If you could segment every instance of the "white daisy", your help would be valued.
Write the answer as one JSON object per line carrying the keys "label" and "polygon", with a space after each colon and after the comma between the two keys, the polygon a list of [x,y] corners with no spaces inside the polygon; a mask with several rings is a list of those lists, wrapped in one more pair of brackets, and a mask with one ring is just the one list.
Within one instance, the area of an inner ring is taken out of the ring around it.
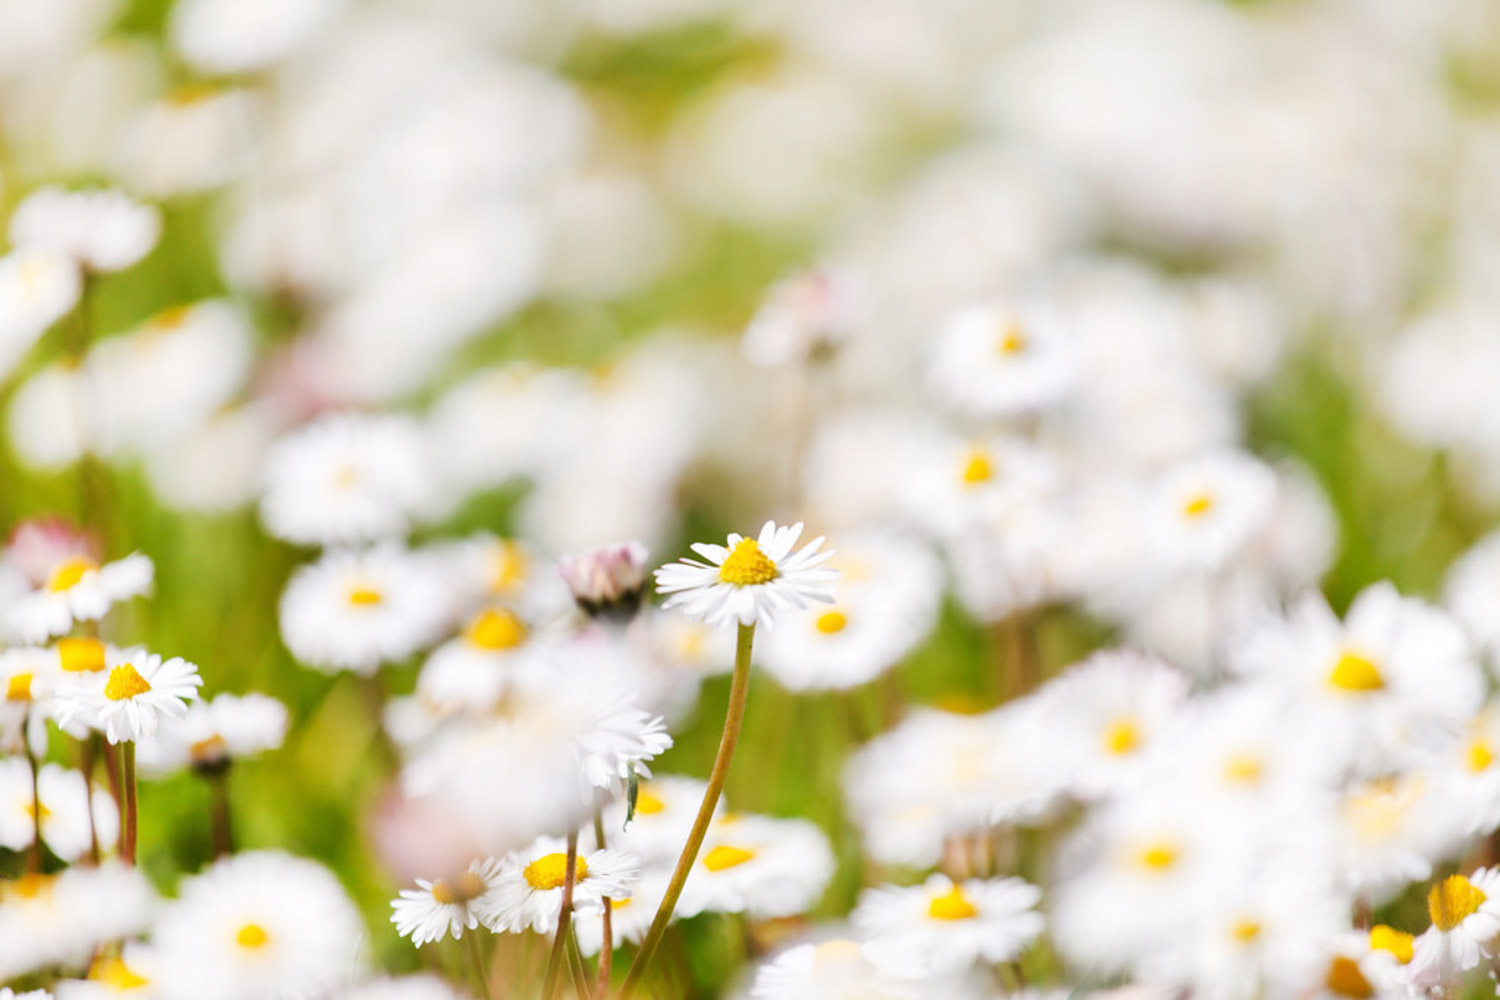
{"label": "white daisy", "polygon": [[315,563],[301,567],[290,580],[280,602],[280,623],[283,640],[297,660],[327,673],[345,669],[369,675],[383,663],[402,660],[439,638],[451,618],[450,592],[428,559],[393,546],[383,546],[363,551],[330,551]]}
{"label": "white daisy", "polygon": [[153,983],[157,975],[157,961],[154,949],[140,941],[125,941],[117,955],[108,949],[91,963],[86,980],[58,980],[53,987],[57,1000],[120,1000],[133,997],[139,1000],[151,1000],[154,996]]}
{"label": "white daisy", "polygon": [[[627,944],[638,944],[647,932],[664,897],[668,885],[670,868],[644,868],[638,881],[631,884],[631,896],[623,898],[608,898],[611,916],[611,937],[613,948],[618,949]],[[586,956],[594,956],[603,946],[603,909],[596,913],[590,912],[575,914],[573,923],[581,952]]]}
{"label": "white daisy", "polygon": [[1368,932],[1351,931],[1340,934],[1324,944],[1324,963],[1296,994],[1310,1000],[1410,1000],[1412,992],[1407,976],[1407,967],[1413,956],[1413,936],[1385,925],[1377,925]]}
{"label": "white daisy", "polygon": [[22,754],[28,746],[37,758],[45,757],[47,742],[46,720],[53,714],[54,706],[53,696],[62,679],[61,656],[56,649],[33,647],[19,647],[0,652],[0,753]]}
{"label": "white daisy", "polygon": [[1314,842],[1326,837],[1325,851],[1342,889],[1378,905],[1400,893],[1411,882],[1429,878],[1435,862],[1455,851],[1465,834],[1462,802],[1454,797],[1455,789],[1419,769],[1400,774],[1353,783],[1339,789],[1330,809],[1303,817],[1301,839]]}
{"label": "white daisy", "polygon": [[920,887],[887,886],[864,890],[851,920],[875,947],[903,960],[918,963],[931,973],[941,974],[961,971],[977,962],[998,963],[1012,959],[1043,930],[1043,917],[1035,908],[1042,896],[1039,888],[1016,878],[956,881],[934,874]]}
{"label": "white daisy", "polygon": [[919,981],[920,969],[901,968],[880,943],[835,938],[815,944],[803,944],[788,948],[758,967],[749,994],[758,1000],[916,1000],[926,994]]}
{"label": "white daisy", "polygon": [[1036,302],[1015,306],[1001,302],[990,302],[962,309],[947,322],[937,340],[930,375],[940,400],[966,413],[985,418],[1017,416],[1045,409],[1064,399],[1077,382],[1077,354],[1052,311]]}
{"label": "white daisy", "polygon": [[138,745],[138,765],[144,774],[162,774],[189,765],[202,772],[219,771],[234,760],[247,758],[282,745],[288,725],[288,710],[279,700],[251,692],[245,695],[221,694],[208,701],[199,701],[189,706],[181,722],[169,731],[160,731]]}
{"label": "white daisy", "polygon": [[438,976],[431,974],[420,974],[397,978],[383,978],[372,980],[341,993],[336,994],[337,1000],[465,1000],[465,996]]}
{"label": "white daisy", "polygon": [[431,880],[416,879],[417,889],[403,889],[393,902],[391,921],[401,936],[410,938],[415,947],[431,941],[437,941],[450,934],[455,939],[461,938],[465,930],[474,930],[481,922],[488,926],[497,926],[501,863],[492,858],[471,862],[466,871],[456,878]]}
{"label": "white daisy", "polygon": [[816,538],[794,554],[792,550],[803,530],[802,523],[780,528],[768,520],[756,539],[730,533],[728,547],[696,542],[691,548],[709,562],[685,560],[659,568],[655,574],[658,592],[670,595],[663,607],[681,607],[689,617],[700,618],[717,628],[737,621],[740,625],[764,624],[768,629],[773,627],[775,615],[791,608],[804,608],[811,600],[832,603],[831,583],[838,577],[835,570],[818,568],[834,554],[831,550],[819,551],[824,539]]}
{"label": "white daisy", "polygon": [[151,559],[138,553],[103,565],[84,555],[74,555],[50,567],[44,582],[12,602],[5,612],[6,630],[23,642],[40,642],[69,631],[76,621],[97,621],[116,603],[145,593],[151,587],[154,571]]}
{"label": "white daisy", "polygon": [[153,938],[161,963],[159,990],[164,1000],[199,1000],[207,995],[229,1000],[279,1000],[320,995],[353,979],[365,947],[362,920],[340,884],[328,870],[310,861],[275,852],[249,852],[219,861],[202,873],[182,881],[178,899],[167,906],[157,922]]}
{"label": "white daisy", "polygon": [[77,265],[66,255],[50,249],[33,247],[18,249],[0,258],[0,374],[8,374],[46,329],[73,310],[79,300],[82,284]]}
{"label": "white daisy", "polygon": [[1500,532],[1495,532],[1481,539],[1451,566],[1446,577],[1442,602],[1466,629],[1473,640],[1491,659],[1492,668],[1495,655],[1500,652]]}
{"label": "white daisy", "polygon": [[151,924],[157,904],[155,893],[140,870],[111,861],[98,866],[76,865],[51,875],[26,874],[13,881],[0,881],[0,977],[6,980],[49,966],[83,967],[102,943],[133,937],[144,932]]}
{"label": "white daisy", "polygon": [[137,649],[123,652],[121,661],[113,664],[103,681],[73,687],[58,697],[59,724],[66,725],[78,720],[103,732],[109,742],[137,741],[155,734],[161,716],[180,721],[187,712],[187,702],[196,699],[203,682],[196,666],[177,656],[164,661],[159,655]]}
{"label": "white daisy", "polygon": [[1432,927],[1414,940],[1409,972],[1413,984],[1420,988],[1432,988],[1452,982],[1458,973],[1474,968],[1484,958],[1492,957],[1495,940],[1500,936],[1500,869],[1480,868],[1469,875],[1455,874],[1433,885],[1427,898]]}
{"label": "white daisy", "polygon": [[1149,501],[1147,515],[1152,559],[1170,570],[1215,571],[1225,566],[1266,526],[1276,500],[1277,482],[1273,469],[1251,456],[1234,452],[1210,453],[1172,467],[1162,477]]}
{"label": "white daisy", "polygon": [[9,232],[12,243],[19,247],[39,247],[70,255],[80,267],[99,272],[120,271],[140,261],[155,245],[161,230],[160,214],[154,207],[138,202],[119,190],[69,191],[50,185],[34,191],[17,206],[11,218]]}
{"label": "white daisy", "polygon": [[755,919],[787,917],[806,912],[816,904],[832,878],[835,860],[827,838],[815,824],[802,819],[775,819],[759,816],[726,814],[711,825],[686,882],[677,908],[683,917],[706,912],[745,913]]}
{"label": "white daisy", "polygon": [[[627,804],[623,797],[612,802],[604,811],[605,828],[613,846],[640,859],[646,865],[672,866],[687,839],[708,784],[698,779],[678,776],[659,775],[638,783],[633,818],[626,824]],[[715,808],[715,818],[723,814],[722,796]]]}
{"label": "white daisy", "polygon": [[284,58],[306,43],[338,15],[347,0],[188,0],[173,6],[170,27],[172,44],[189,66],[207,75],[232,75],[260,70]]}
{"label": "white daisy", "polygon": [[493,710],[512,683],[520,664],[538,654],[538,645],[529,626],[516,614],[507,608],[497,606],[484,609],[470,619],[460,635],[436,648],[428,657],[418,676],[416,692],[426,706],[445,714],[468,713],[481,714]]}
{"label": "white daisy", "polygon": [[743,334],[741,347],[744,357],[753,364],[765,367],[804,361],[829,354],[850,337],[866,318],[867,294],[859,275],[845,267],[821,265],[779,281],[773,285]]}
{"label": "white daisy", "polygon": [[89,851],[95,836],[102,851],[113,849],[118,833],[118,809],[108,792],[96,787],[91,797],[83,774],[51,763],[42,765],[37,776],[37,798],[32,797],[32,779],[29,765],[21,758],[0,759],[0,845],[17,852],[25,851],[32,843],[38,819],[36,802],[40,800],[40,829],[43,842],[54,855],[71,864]]}
{"label": "white daisy", "polygon": [[176,89],[158,101],[137,111],[123,127],[121,171],[131,189],[156,198],[190,194],[214,188],[230,180],[246,166],[252,151],[254,99],[248,90],[189,85]]}
{"label": "white daisy", "polygon": [[[528,929],[547,935],[556,929],[566,875],[566,844],[559,838],[541,838],[522,851],[510,853],[502,862],[493,897],[494,928],[517,932]],[[631,895],[631,886],[640,876],[639,863],[630,855],[607,849],[585,853],[580,851],[576,857],[572,904],[576,911],[587,913],[601,911],[606,899],[624,899]]]}

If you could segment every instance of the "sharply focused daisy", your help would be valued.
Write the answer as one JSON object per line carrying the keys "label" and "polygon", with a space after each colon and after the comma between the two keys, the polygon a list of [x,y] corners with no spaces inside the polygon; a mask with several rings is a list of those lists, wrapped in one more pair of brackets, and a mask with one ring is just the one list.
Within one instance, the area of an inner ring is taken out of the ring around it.
{"label": "sharply focused daisy", "polygon": [[1017,878],[954,881],[943,875],[933,875],[922,886],[906,887],[885,886],[864,891],[852,918],[856,926],[883,950],[923,965],[928,971],[940,974],[959,971],[977,962],[999,963],[1011,959],[1043,929],[1043,918],[1035,908],[1041,897],[1041,889]]}
{"label": "sharply focused daisy", "polygon": [[180,720],[187,714],[188,702],[197,698],[202,679],[196,666],[179,657],[164,660],[159,655],[136,649],[121,652],[119,661],[111,665],[106,676],[102,671],[93,676],[90,683],[81,684],[58,697],[60,725],[66,725],[76,719],[104,732],[109,742],[138,741],[156,733],[161,715]]}
{"label": "sharply focused daisy", "polygon": [[810,601],[833,603],[831,584],[838,577],[837,571],[821,567],[833,554],[833,550],[820,550],[825,538],[817,537],[794,554],[792,550],[801,535],[803,523],[781,528],[769,520],[756,538],[730,533],[727,546],[696,542],[691,548],[709,562],[685,559],[656,570],[657,591],[670,595],[664,607],[681,607],[688,616],[704,619],[710,626],[721,627],[735,621],[742,625],[762,623],[771,628],[776,614],[790,608],[805,608]]}
{"label": "sharply focused daisy", "polygon": [[1500,934],[1500,868],[1482,868],[1468,875],[1454,874],[1433,885],[1428,894],[1428,910],[1433,925],[1415,940],[1409,969],[1414,986],[1434,987],[1449,981],[1458,973],[1474,968],[1481,960],[1494,954],[1494,945]]}
{"label": "sharply focused daisy", "polygon": [[461,938],[465,930],[474,930],[481,922],[490,927],[497,924],[496,896],[502,866],[498,860],[492,858],[473,861],[464,872],[456,878],[430,880],[416,879],[417,889],[402,889],[394,903],[391,919],[398,932],[417,946],[451,935],[455,939]]}
{"label": "sharply focused daisy", "polygon": [[[496,928],[517,932],[530,928],[539,933],[551,933],[557,926],[567,866],[566,846],[561,839],[541,838],[522,851],[512,853],[502,860],[492,896]],[[640,869],[635,857],[606,848],[576,855],[572,903],[575,910],[587,913],[601,911],[605,899],[629,899],[632,884],[639,878]]]}
{"label": "sharply focused daisy", "polygon": [[86,555],[74,554],[51,565],[39,585],[14,600],[5,611],[6,630],[24,642],[38,642],[67,633],[75,621],[91,621],[101,619],[113,604],[145,593],[153,581],[153,564],[146,555],[136,554],[102,565]]}

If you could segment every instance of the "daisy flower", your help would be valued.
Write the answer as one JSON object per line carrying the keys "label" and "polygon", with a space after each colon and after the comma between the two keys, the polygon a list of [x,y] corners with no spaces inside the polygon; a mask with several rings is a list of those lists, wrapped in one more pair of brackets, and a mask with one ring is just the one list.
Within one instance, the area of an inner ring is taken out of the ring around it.
{"label": "daisy flower", "polygon": [[982,418],[1013,417],[1045,409],[1064,399],[1077,383],[1077,354],[1053,312],[1034,303],[1015,306],[1001,302],[989,302],[967,307],[952,317],[938,336],[931,368],[931,381],[942,400],[965,413]]}
{"label": "daisy flower", "polygon": [[1163,477],[1148,502],[1147,517],[1153,557],[1169,568],[1212,572],[1224,567],[1267,525],[1276,499],[1277,479],[1271,468],[1253,457],[1235,452],[1211,453],[1173,466]]}
{"label": "daisy flower", "polygon": [[72,310],[79,300],[82,285],[78,268],[65,254],[42,248],[22,248],[0,258],[0,374],[8,374],[47,328]]}
{"label": "daisy flower", "polygon": [[44,582],[14,600],[5,612],[6,630],[23,642],[41,642],[51,637],[66,634],[76,621],[94,621],[102,618],[113,604],[145,593],[152,583],[154,570],[151,560],[143,554],[133,554],[117,561],[101,565],[87,555],[71,555],[48,568]]}
{"label": "daisy flower", "polygon": [[833,603],[831,585],[838,573],[820,566],[834,554],[831,550],[819,551],[825,539],[818,537],[793,554],[793,549],[803,530],[802,522],[782,528],[768,520],[756,539],[730,533],[727,546],[696,542],[691,548],[709,562],[685,559],[655,571],[658,592],[670,595],[663,607],[681,607],[688,616],[701,619],[716,629],[737,621],[741,625],[763,624],[773,628],[775,615],[790,608],[803,608],[811,601]]}
{"label": "daisy flower", "polygon": [[489,712],[493,710],[512,682],[519,665],[539,651],[531,629],[516,613],[505,607],[488,607],[470,618],[459,635],[438,647],[429,655],[418,676],[416,692],[426,705],[445,714]]}
{"label": "daisy flower", "polygon": [[182,881],[178,899],[168,906],[157,922],[153,938],[161,962],[160,995],[167,1000],[195,1000],[206,995],[228,1000],[285,1000],[322,994],[348,982],[365,947],[362,919],[334,875],[317,863],[275,852],[247,852],[220,861],[201,874]]}
{"label": "daisy flower", "polygon": [[156,243],[161,230],[161,218],[156,208],[136,201],[122,191],[105,189],[68,191],[53,185],[33,191],[16,208],[11,217],[9,233],[13,244],[19,247],[39,247],[67,254],[81,267],[98,272],[118,271],[132,266],[144,257]]}
{"label": "daisy flower", "polygon": [[786,278],[773,285],[743,334],[741,347],[744,357],[755,365],[763,367],[805,362],[836,350],[867,318],[867,296],[861,276],[846,267],[824,264]]}
{"label": "daisy flower", "polygon": [[563,556],[559,561],[559,572],[579,606],[588,616],[628,622],[639,609],[643,598],[648,550],[640,541],[607,546],[584,554]]}
{"label": "daisy flower", "polygon": [[1464,804],[1454,796],[1454,789],[1421,769],[1354,783],[1342,788],[1319,824],[1316,813],[1303,819],[1303,839],[1327,838],[1326,850],[1343,889],[1379,905],[1401,892],[1408,883],[1429,878],[1435,862],[1456,851],[1466,831],[1462,824]]}
{"label": "daisy flower", "polygon": [[915,1000],[928,994],[919,986],[920,968],[903,967],[878,943],[834,938],[816,944],[808,943],[789,948],[759,966],[750,989],[750,996],[758,1000]]}
{"label": "daisy flower", "polygon": [[1407,979],[1407,967],[1412,958],[1413,936],[1385,925],[1377,925],[1368,932],[1350,931],[1338,935],[1324,945],[1324,963],[1296,994],[1309,1000],[1409,1000],[1413,995]]}
{"label": "daisy flower", "polygon": [[392,922],[403,937],[409,937],[417,947],[451,934],[454,939],[461,938],[464,930],[474,930],[481,922],[490,927],[496,924],[497,892],[500,886],[501,863],[491,858],[471,862],[466,871],[456,879],[416,880],[417,889],[403,889],[393,904]]}
{"label": "daisy flower", "polygon": [[[520,932],[528,928],[542,934],[550,934],[557,926],[566,872],[566,845],[562,839],[543,837],[522,851],[510,853],[502,862],[491,897],[494,929]],[[574,910],[583,913],[600,912],[605,900],[630,898],[632,885],[641,875],[636,858],[622,852],[606,849],[577,854],[572,899]]]}
{"label": "daisy flower", "polygon": [[196,666],[177,656],[164,661],[159,655],[137,649],[121,652],[123,659],[111,666],[101,686],[98,682],[78,686],[59,696],[59,724],[66,725],[77,719],[103,732],[111,744],[127,741],[135,742],[156,733],[161,715],[178,720],[186,716],[187,702],[197,698],[202,679]]}
{"label": "daisy flower", "polygon": [[828,839],[816,825],[806,820],[729,814],[712,823],[686,883],[677,909],[684,918],[703,912],[743,912],[755,919],[786,917],[804,913],[815,905],[832,879],[835,861]]}
{"label": "daisy flower", "polygon": [[880,950],[922,965],[927,971],[938,974],[957,972],[977,962],[998,963],[1012,959],[1043,930],[1043,917],[1035,908],[1041,897],[1041,889],[1017,878],[954,881],[942,875],[933,875],[920,887],[885,886],[864,891],[852,916],[854,924]]}
{"label": "daisy flower", "polygon": [[19,647],[0,653],[0,752],[21,754],[28,744],[37,758],[45,757],[47,733],[46,722],[53,712],[53,695],[61,680],[60,656],[57,650],[37,647]]}
{"label": "daisy flower", "polygon": [[150,926],[158,901],[148,881],[138,869],[109,861],[100,866],[76,865],[51,875],[27,874],[15,880],[0,881],[0,979],[9,980],[22,974],[55,965],[82,967],[102,943],[137,936]]}
{"label": "daisy flower", "polygon": [[1420,987],[1434,987],[1449,982],[1459,973],[1473,968],[1493,954],[1492,946],[1500,931],[1500,868],[1481,868],[1469,875],[1455,874],[1433,885],[1428,896],[1428,908],[1432,926],[1414,940],[1409,972],[1413,984]]}
{"label": "daisy flower", "polygon": [[1492,659],[1500,650],[1500,532],[1495,532],[1481,539],[1452,565],[1446,575],[1443,594],[1443,604],[1465,628],[1476,644]]}
{"label": "daisy flower", "polygon": [[0,759],[0,846],[19,852],[27,849],[33,841],[39,807],[41,838],[49,850],[61,860],[72,863],[88,852],[95,836],[101,849],[108,850],[115,845],[118,834],[119,813],[108,791],[96,787],[91,797],[83,774],[51,763],[42,765],[37,776],[37,797],[33,799],[31,770],[23,758]]}
{"label": "daisy flower", "polygon": [[142,942],[126,941],[117,954],[106,951],[91,963],[85,980],[59,980],[53,987],[57,1000],[118,1000],[133,997],[149,1000],[155,996],[153,987],[157,974],[157,962],[154,949]]}
{"label": "daisy flower", "polygon": [[[670,868],[645,868],[638,881],[632,884],[630,897],[608,899],[611,915],[611,937],[614,950],[628,944],[638,944],[646,934],[664,897],[668,885]],[[592,957],[602,948],[603,922],[602,909],[598,912],[575,914],[573,924],[582,954]]]}
{"label": "daisy flower", "polygon": [[208,701],[198,701],[189,706],[180,724],[167,731],[161,731],[138,745],[138,762],[143,773],[162,774],[189,765],[201,773],[221,771],[233,760],[247,758],[282,745],[288,725],[288,710],[279,700],[251,692],[245,695],[221,694]]}
{"label": "daisy flower", "polygon": [[[627,805],[623,797],[606,806],[604,814],[605,826],[615,847],[638,858],[647,866],[655,864],[669,868],[675,861],[687,839],[708,784],[696,778],[659,775],[639,782],[633,817],[627,825],[625,818]],[[715,818],[723,814],[723,803],[721,798],[715,805]]]}
{"label": "daisy flower", "polygon": [[461,994],[438,976],[430,974],[420,974],[397,978],[383,978],[372,980],[336,995],[339,1000],[466,1000],[465,995]]}

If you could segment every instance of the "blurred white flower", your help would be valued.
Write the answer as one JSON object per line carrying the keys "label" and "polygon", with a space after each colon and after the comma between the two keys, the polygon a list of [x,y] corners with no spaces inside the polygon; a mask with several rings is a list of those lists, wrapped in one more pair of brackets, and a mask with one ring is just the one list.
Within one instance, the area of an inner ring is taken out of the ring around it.
{"label": "blurred white flower", "polygon": [[9,225],[10,240],[18,247],[50,250],[71,256],[81,268],[99,272],[111,272],[126,269],[141,260],[156,244],[161,228],[160,215],[154,207],[136,201],[121,191],[109,189],[70,191],[57,187],[44,187],[28,195],[14,210]]}

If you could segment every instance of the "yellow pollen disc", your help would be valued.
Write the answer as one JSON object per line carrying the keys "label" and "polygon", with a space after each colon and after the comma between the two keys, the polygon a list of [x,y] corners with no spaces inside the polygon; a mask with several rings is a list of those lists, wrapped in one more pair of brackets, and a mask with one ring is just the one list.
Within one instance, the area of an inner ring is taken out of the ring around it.
{"label": "yellow pollen disc", "polygon": [[720,566],[718,576],[720,581],[739,587],[764,584],[776,579],[778,572],[776,564],[761,551],[756,539],[742,538]]}
{"label": "yellow pollen disc", "polygon": [[703,864],[708,870],[716,872],[728,869],[750,861],[755,857],[754,851],[727,845],[719,845],[710,850],[704,858]]}
{"label": "yellow pollen disc", "polygon": [[1248,754],[1237,754],[1229,757],[1226,761],[1224,767],[1224,777],[1229,781],[1234,783],[1251,784],[1259,783],[1264,774],[1264,762],[1258,757]]}
{"label": "yellow pollen disc", "polygon": [[1105,749],[1110,754],[1119,756],[1131,753],[1138,747],[1141,741],[1141,734],[1135,720],[1128,718],[1123,718],[1113,722],[1106,728],[1103,739]]}
{"label": "yellow pollen disc", "polygon": [[970,453],[962,470],[962,480],[965,485],[972,486],[979,485],[992,479],[994,475],[994,470],[992,462],[984,452],[976,450]]}
{"label": "yellow pollen disc", "polygon": [[150,319],[148,324],[153,331],[167,332],[182,327],[193,310],[193,305],[184,304],[163,310]]}
{"label": "yellow pollen disc", "polygon": [[823,612],[815,621],[815,626],[818,632],[827,635],[837,634],[847,626],[848,620],[845,614],[836,610]]}
{"label": "yellow pollen disc", "polygon": [[31,701],[31,687],[33,679],[33,674],[28,672],[14,674],[8,679],[5,698],[9,701]]}
{"label": "yellow pollen disc", "polygon": [[1487,742],[1480,738],[1475,738],[1468,746],[1466,756],[1467,767],[1472,772],[1477,773],[1486,770],[1494,760],[1494,752]]}
{"label": "yellow pollen disc", "polygon": [[62,671],[77,673],[102,671],[105,667],[104,645],[100,640],[93,638],[65,638],[59,640],[56,645]]}
{"label": "yellow pollen disc", "polygon": [[56,879],[55,875],[46,875],[28,872],[20,876],[16,881],[0,883],[0,887],[4,890],[3,894],[7,896],[13,895],[28,900],[34,899],[51,892]]}
{"label": "yellow pollen disc", "polygon": [[41,804],[40,809],[40,818],[37,814],[37,806],[34,800],[27,803],[24,810],[27,816],[34,821],[39,818],[45,820],[51,815],[51,811],[45,804]]}
{"label": "yellow pollen disc", "polygon": [[348,600],[351,605],[362,607],[374,606],[382,603],[383,596],[379,590],[364,586],[360,586],[351,589],[348,594]]}
{"label": "yellow pollen disc", "polygon": [[1196,519],[1210,513],[1214,505],[1214,498],[1206,493],[1199,493],[1186,500],[1182,509],[1185,516],[1191,519]]}
{"label": "yellow pollen disc", "polygon": [[1002,355],[1008,356],[1018,354],[1024,351],[1027,345],[1026,339],[1022,330],[1015,323],[1007,323],[997,344],[998,352]]}
{"label": "yellow pollen disc", "polygon": [[[548,890],[561,887],[566,879],[566,855],[562,853],[552,853],[541,857],[528,864],[522,874],[529,885],[538,890]],[[583,857],[578,857],[576,861],[575,882],[580,882],[587,877],[588,867]]]}
{"label": "yellow pollen disc", "polygon": [[1259,938],[1262,931],[1261,923],[1251,920],[1239,920],[1231,927],[1231,936],[1240,944],[1249,945]]}
{"label": "yellow pollen disc", "polygon": [[129,699],[148,692],[152,690],[150,683],[144,679],[131,663],[122,663],[111,669],[104,691],[105,696],[112,701],[120,701]]}
{"label": "yellow pollen disc", "polygon": [[1329,684],[1336,688],[1347,691],[1361,693],[1384,689],[1385,683],[1376,665],[1370,660],[1355,653],[1346,651],[1341,656],[1328,678]]}
{"label": "yellow pollen disc", "polygon": [[247,923],[238,930],[235,939],[238,945],[247,949],[259,949],[268,944],[270,937],[267,931],[260,925],[253,923]]}
{"label": "yellow pollen disc", "polygon": [[433,883],[430,891],[434,900],[441,904],[456,904],[465,903],[484,893],[485,885],[481,877],[473,872],[466,872],[454,885],[445,880],[438,880]]}
{"label": "yellow pollen disc", "polygon": [[650,792],[645,787],[641,787],[638,792],[635,807],[636,814],[654,815],[665,811],[666,805],[664,801]]}
{"label": "yellow pollen disc", "polygon": [[1382,950],[1391,954],[1403,965],[1409,963],[1413,956],[1413,948],[1414,936],[1383,924],[1377,924],[1370,930],[1370,947],[1374,950]]}
{"label": "yellow pollen disc", "polygon": [[484,610],[465,629],[464,636],[471,645],[486,651],[497,651],[515,648],[526,640],[528,631],[524,623],[514,614],[507,610]]}
{"label": "yellow pollen disc", "polygon": [[1364,975],[1355,961],[1349,957],[1340,955],[1332,960],[1325,975],[1324,985],[1331,993],[1356,1000],[1366,1000],[1374,995],[1374,989]]}
{"label": "yellow pollen disc", "polygon": [[89,980],[103,983],[117,990],[130,990],[148,986],[150,981],[131,970],[121,958],[111,957],[102,957],[93,964],[88,973]]}
{"label": "yellow pollen disc", "polygon": [[1164,871],[1174,866],[1178,859],[1178,850],[1174,845],[1163,843],[1149,845],[1141,850],[1137,857],[1139,862],[1144,866],[1155,871]]}
{"label": "yellow pollen disc", "polygon": [[228,755],[228,750],[226,742],[220,734],[214,734],[207,738],[193,743],[189,747],[190,756],[197,761],[212,761],[222,759]]}
{"label": "yellow pollen disc", "polygon": [[528,570],[528,563],[525,554],[516,543],[507,540],[500,543],[493,558],[490,586],[492,593],[505,593],[513,590],[525,580]]}
{"label": "yellow pollen disc", "polygon": [[1461,874],[1455,874],[1432,887],[1428,899],[1428,908],[1433,925],[1443,932],[1450,931],[1475,912],[1486,902],[1486,895]]}
{"label": "yellow pollen disc", "polygon": [[629,905],[632,901],[632,898],[628,897],[626,898],[619,899],[611,898],[609,901],[612,910],[617,910]]}
{"label": "yellow pollen disc", "polygon": [[83,557],[73,557],[63,562],[54,569],[49,578],[47,588],[54,593],[68,590],[79,582],[86,573],[98,569],[98,565],[91,560]]}
{"label": "yellow pollen disc", "polygon": [[964,895],[960,886],[954,884],[949,891],[930,900],[928,909],[928,913],[931,918],[948,921],[969,919],[977,916],[978,910]]}
{"label": "yellow pollen disc", "polygon": [[177,88],[170,92],[165,99],[169,103],[178,107],[186,107],[209,99],[215,96],[218,92],[215,88],[205,84],[189,84]]}

